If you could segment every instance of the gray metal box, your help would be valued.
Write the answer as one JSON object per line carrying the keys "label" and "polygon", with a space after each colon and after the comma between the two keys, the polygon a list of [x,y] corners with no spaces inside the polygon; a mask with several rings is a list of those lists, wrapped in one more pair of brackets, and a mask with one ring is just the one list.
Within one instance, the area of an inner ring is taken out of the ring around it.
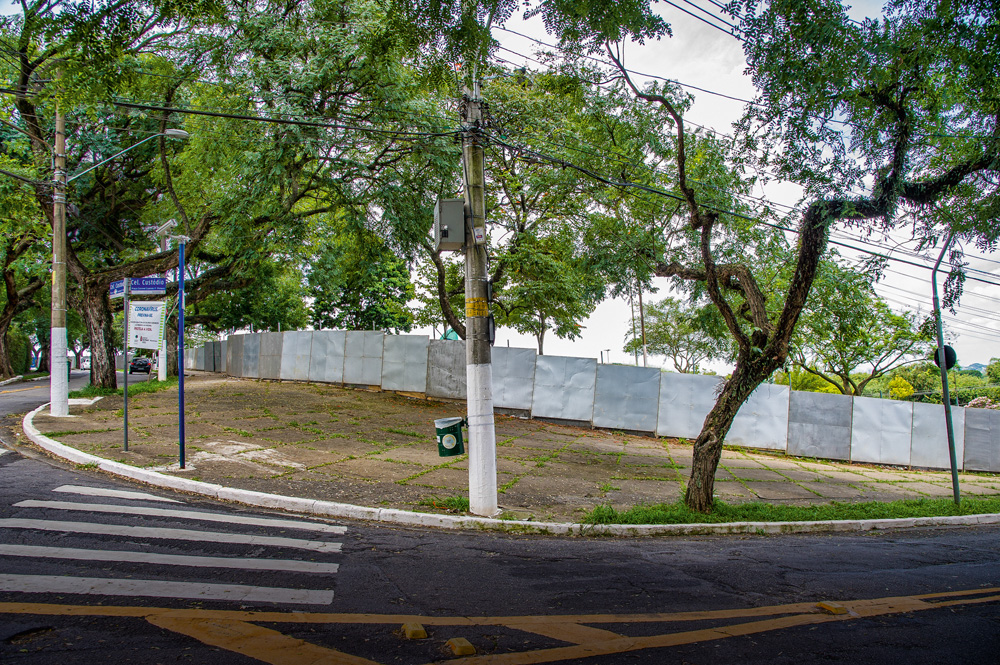
{"label": "gray metal box", "polygon": [[465,222],[464,199],[438,199],[434,208],[434,246],[436,251],[457,251],[463,249],[465,237]]}

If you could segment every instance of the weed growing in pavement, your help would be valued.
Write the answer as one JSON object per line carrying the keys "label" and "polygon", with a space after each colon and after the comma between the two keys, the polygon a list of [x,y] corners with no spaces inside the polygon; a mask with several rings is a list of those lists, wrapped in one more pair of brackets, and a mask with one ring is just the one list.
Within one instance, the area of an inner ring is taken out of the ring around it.
{"label": "weed growing in pavement", "polygon": [[453,496],[442,498],[432,496],[421,499],[417,505],[428,506],[440,509],[455,512],[468,512],[470,508],[469,498],[461,496]]}
{"label": "weed growing in pavement", "polygon": [[405,436],[416,438],[424,438],[424,435],[411,431],[398,428],[389,427],[381,428],[381,430],[386,432],[398,434]]}
{"label": "weed growing in pavement", "polygon": [[801,506],[773,505],[759,502],[732,504],[716,501],[712,511],[707,514],[692,511],[681,501],[669,504],[639,505],[621,512],[608,505],[597,506],[587,514],[583,521],[590,524],[681,524],[706,523],[859,520],[968,515],[1000,512],[1000,497],[975,498],[967,496],[957,507],[951,499],[922,499],[885,502],[843,503],[834,502],[824,505]]}
{"label": "weed growing in pavement", "polygon": [[78,464],[76,466],[77,469],[84,470],[95,470],[99,468],[97,463],[91,462],[90,463]]}

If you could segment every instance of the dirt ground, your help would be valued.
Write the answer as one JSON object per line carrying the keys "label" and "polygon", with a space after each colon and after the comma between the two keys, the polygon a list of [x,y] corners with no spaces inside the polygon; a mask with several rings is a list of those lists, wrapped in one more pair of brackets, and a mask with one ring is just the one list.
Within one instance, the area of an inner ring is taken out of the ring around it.
{"label": "dirt ground", "polygon": [[[102,457],[179,476],[234,487],[300,497],[429,512],[448,511],[442,502],[450,497],[468,497],[468,456],[439,457],[433,420],[465,414],[465,403],[430,401],[415,397],[319,384],[238,379],[197,372],[185,380],[186,422],[186,469],[178,469],[178,400],[177,389],[129,397],[129,451],[123,451],[123,397],[105,397],[91,406],[72,406],[70,420],[39,414],[33,422],[43,433],[65,444]],[[608,504],[618,508],[678,500],[689,472],[692,448],[681,441],[580,428],[496,415],[499,501],[507,517],[553,521],[576,521],[597,505]],[[943,472],[924,472],[798,459],[743,450],[725,450],[717,478],[716,493],[721,500],[803,504],[851,500],[887,500],[925,496],[950,496],[950,476]],[[1000,494],[1000,477],[963,473],[963,491],[973,494]]]}

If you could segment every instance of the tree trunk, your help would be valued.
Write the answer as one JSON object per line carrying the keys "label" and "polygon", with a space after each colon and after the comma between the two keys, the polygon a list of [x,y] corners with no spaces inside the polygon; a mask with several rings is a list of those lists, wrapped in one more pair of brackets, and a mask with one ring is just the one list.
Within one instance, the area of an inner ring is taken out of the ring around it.
{"label": "tree trunk", "polygon": [[0,379],[11,378],[14,374],[13,365],[9,355],[10,349],[7,338],[7,331],[10,326],[2,326],[0,329]]}
{"label": "tree trunk", "polygon": [[102,285],[99,289],[85,287],[82,298],[83,312],[89,334],[91,354],[90,382],[94,387],[117,389],[117,381],[115,364],[116,346],[112,329],[112,320],[109,296],[106,286]]}
{"label": "tree trunk", "polygon": [[738,361],[733,375],[725,384],[715,404],[706,419],[694,446],[691,472],[684,499],[688,507],[698,512],[709,512],[713,505],[715,476],[720,459],[724,440],[740,408],[758,386],[766,380],[776,368],[776,363],[758,359],[750,362]]}
{"label": "tree trunk", "polygon": [[178,341],[177,321],[177,317],[172,317],[168,319],[165,331],[165,335],[167,343],[167,372],[168,376],[179,376],[178,367],[177,345]]}
{"label": "tree trunk", "polygon": [[42,346],[40,352],[37,367],[38,372],[50,372],[49,344],[47,343]]}

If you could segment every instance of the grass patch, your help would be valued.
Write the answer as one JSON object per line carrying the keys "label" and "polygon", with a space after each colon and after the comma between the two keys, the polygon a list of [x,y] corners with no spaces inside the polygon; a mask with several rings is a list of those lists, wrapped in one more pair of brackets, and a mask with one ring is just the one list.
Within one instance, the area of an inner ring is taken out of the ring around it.
{"label": "grass patch", "polygon": [[381,429],[386,432],[398,434],[409,437],[418,438],[423,438],[423,435],[415,432],[398,428],[387,427]]}
{"label": "grass patch", "polygon": [[[171,377],[164,381],[153,380],[136,383],[130,383],[129,388],[129,397],[141,394],[158,392],[177,387],[178,383],[177,377]],[[124,396],[124,388],[120,387],[116,389],[104,388],[92,385],[88,385],[79,390],[71,391],[68,395],[69,398],[91,398],[101,396]]]}
{"label": "grass patch", "polygon": [[671,504],[639,505],[621,512],[608,505],[597,506],[584,517],[583,522],[593,524],[688,524],[707,523],[859,520],[968,515],[1000,512],[1000,497],[969,498],[963,498],[959,507],[950,499],[922,499],[887,502],[837,503],[808,506],[773,505],[759,502],[732,504],[716,501],[712,512],[705,514],[692,511],[680,501]]}
{"label": "grass patch", "polygon": [[419,500],[419,505],[428,506],[440,509],[457,512],[468,512],[470,508],[469,498],[459,496],[453,496],[442,498],[433,496]]}

